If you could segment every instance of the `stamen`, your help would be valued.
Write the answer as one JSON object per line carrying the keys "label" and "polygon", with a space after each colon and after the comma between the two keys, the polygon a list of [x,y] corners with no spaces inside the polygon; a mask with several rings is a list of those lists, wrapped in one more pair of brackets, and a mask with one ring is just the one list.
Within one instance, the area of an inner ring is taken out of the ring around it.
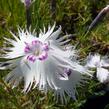
{"label": "stamen", "polygon": [[34,53],[34,55],[38,56],[39,54],[40,56],[40,51],[38,50],[37,49]]}

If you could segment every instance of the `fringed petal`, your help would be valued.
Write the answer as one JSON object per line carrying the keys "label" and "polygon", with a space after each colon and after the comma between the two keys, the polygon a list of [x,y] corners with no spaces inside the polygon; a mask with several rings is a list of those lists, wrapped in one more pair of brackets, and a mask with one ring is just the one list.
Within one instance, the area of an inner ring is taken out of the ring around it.
{"label": "fringed petal", "polygon": [[81,85],[82,82],[82,84],[85,83],[85,80],[82,79],[86,77],[83,77],[83,75],[76,71],[71,71],[71,75],[70,73],[69,78],[68,80],[61,80],[57,79],[57,81],[56,79],[58,87],[60,87],[60,89],[54,90],[55,94],[57,98],[56,97],[57,101],[59,101],[63,104],[67,103],[68,101],[67,100],[69,99],[66,99],[66,95],[67,93],[68,97],[73,99],[76,100],[76,93],[77,95],[76,87]]}
{"label": "fringed petal", "polygon": [[97,68],[97,79],[102,83],[104,83],[109,82],[109,71],[107,69],[101,68]]}
{"label": "fringed petal", "polygon": [[100,59],[100,55],[98,54],[94,54],[96,55],[89,55],[87,59],[87,63],[86,66],[93,68],[97,67],[98,65],[99,67]]}

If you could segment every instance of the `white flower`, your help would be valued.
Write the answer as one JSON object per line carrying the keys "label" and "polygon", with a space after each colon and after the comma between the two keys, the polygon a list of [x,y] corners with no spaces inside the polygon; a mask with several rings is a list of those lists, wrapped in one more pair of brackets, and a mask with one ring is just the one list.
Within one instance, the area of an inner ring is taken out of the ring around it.
{"label": "white flower", "polygon": [[109,70],[107,69],[109,66],[109,61],[108,57],[104,56],[106,57],[102,57],[98,54],[93,54],[95,55],[89,55],[87,59],[87,63],[86,66],[90,68],[96,68],[97,74],[98,75],[96,75],[98,79],[101,83],[108,82],[109,82]]}
{"label": "white flower", "polygon": [[15,34],[11,33],[13,36],[15,40],[5,38],[6,41],[11,45],[10,47],[5,49],[5,53],[6,55],[2,58],[8,59],[8,61],[3,63],[2,61],[1,65],[1,69],[11,69],[11,71],[6,77],[6,81],[10,83],[13,87],[13,88],[17,86],[18,85],[20,81],[24,80],[25,84],[24,85],[24,92],[28,92],[31,88],[34,83],[33,89],[34,88],[38,86],[39,90],[47,91],[50,89],[54,91],[55,91],[56,95],[57,95],[61,96],[61,100],[63,100],[66,92],[70,97],[71,97],[75,99],[76,85],[78,85],[80,82],[82,78],[82,74],[87,73],[85,68],[80,65],[79,64],[79,63],[75,61],[74,57],[76,56],[74,48],[72,51],[71,47],[67,47],[61,46],[70,40],[63,41],[64,37],[58,38],[61,32],[61,26],[57,31],[53,32],[55,25],[53,25],[53,27],[48,26],[48,31],[46,32],[44,27],[44,32],[40,31],[39,37],[35,37],[35,34],[31,33],[27,31],[25,32],[24,30],[18,29],[18,38]]}
{"label": "white flower", "polygon": [[[85,76],[81,75],[78,71],[67,69],[65,69],[65,74],[66,72],[69,77],[68,80],[61,80],[61,81],[58,79],[57,78],[58,87],[61,87],[59,89],[55,90],[54,90],[57,101],[59,101],[59,99],[62,103],[62,104],[66,103],[65,104],[67,103],[66,94],[73,99],[76,100],[76,98],[75,94],[78,94],[76,90],[76,87],[79,86],[80,86],[86,82],[83,80],[87,79]],[[77,67],[81,69],[80,67],[82,66]]]}

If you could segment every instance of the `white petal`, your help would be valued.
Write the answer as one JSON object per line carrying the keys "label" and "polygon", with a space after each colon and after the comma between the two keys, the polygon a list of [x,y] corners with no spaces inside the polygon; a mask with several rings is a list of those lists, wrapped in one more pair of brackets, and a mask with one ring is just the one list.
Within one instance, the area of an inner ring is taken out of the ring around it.
{"label": "white petal", "polygon": [[49,38],[53,31],[55,27],[55,22],[54,24],[51,28],[49,25],[48,30],[46,33],[41,32],[39,35],[39,38],[43,41],[44,41]]}
{"label": "white petal", "polygon": [[23,77],[23,75],[20,69],[21,68],[17,66],[14,70],[13,68],[13,71],[12,71],[5,77],[5,81],[12,85],[12,87],[16,87],[19,83],[19,81],[20,83]]}
{"label": "white petal", "polygon": [[17,42],[19,42],[20,41],[18,37],[13,33],[10,31],[10,32]]}
{"label": "white petal", "polygon": [[22,91],[27,92],[30,90],[30,89],[33,83],[34,77],[34,72],[32,72],[30,64],[24,57],[21,61],[20,65],[21,71],[22,71],[25,83],[24,86],[24,90]]}
{"label": "white petal", "polygon": [[16,58],[18,59],[11,60],[4,62],[0,62],[0,69],[2,70],[11,69],[17,66],[17,64],[18,66],[21,60],[21,58]]}
{"label": "white petal", "polygon": [[104,58],[103,56],[100,63],[102,67],[109,67],[109,59],[106,55]]}
{"label": "white petal", "polygon": [[[57,65],[60,67],[69,68],[73,70],[78,71],[78,72],[90,75],[92,74],[89,74],[87,68],[86,68],[82,66],[78,64],[80,63],[76,63],[78,62],[73,60],[72,62],[69,58],[70,55],[66,55],[65,53],[67,52],[57,51],[58,52],[54,51],[53,50],[53,54],[51,50],[51,52],[52,56],[54,57],[54,61],[58,63]],[[64,56],[64,54],[65,54],[65,55]]]}
{"label": "white petal", "polygon": [[98,80],[102,83],[107,82],[109,82],[109,71],[107,69],[101,68],[97,68],[97,76]]}
{"label": "white petal", "polygon": [[24,48],[25,50],[25,42],[31,43],[33,40],[37,40],[37,38],[30,34],[28,31],[24,32],[24,29],[23,31],[20,27],[18,30],[19,36],[18,34],[19,38],[12,33],[11,33],[15,39],[16,40],[5,38],[13,47],[7,47],[8,52],[6,56],[4,58],[12,59],[15,58],[20,57],[25,55]]}
{"label": "white petal", "polygon": [[100,55],[98,54],[94,54],[96,55],[89,55],[87,59],[87,63],[86,66],[93,68],[99,66],[100,64]]}
{"label": "white petal", "polygon": [[57,98],[57,100],[61,99],[60,100],[63,104],[67,102],[68,99],[66,99],[66,94],[73,99],[76,100],[76,96],[75,96],[77,92],[76,93],[76,88],[79,84],[80,87],[80,82],[85,82],[83,79],[83,78],[82,74],[78,73],[80,72],[72,71],[71,75],[70,75],[68,80],[61,80],[57,79],[58,88],[59,86],[60,88],[61,89],[54,90],[55,94]]}
{"label": "white petal", "polygon": [[25,3],[25,0],[19,0],[23,3]]}
{"label": "white petal", "polygon": [[50,37],[47,38],[47,40],[51,40],[49,39],[56,40],[58,38],[62,31],[60,30],[62,29],[60,25],[60,28],[56,31],[51,34]]}
{"label": "white petal", "polygon": [[44,69],[46,76],[48,84],[49,86],[50,84],[51,88],[56,89],[58,89],[56,82],[57,74],[56,72],[60,71],[58,70],[57,63],[53,61],[55,60],[51,59],[53,58],[49,56],[49,58],[43,63]]}

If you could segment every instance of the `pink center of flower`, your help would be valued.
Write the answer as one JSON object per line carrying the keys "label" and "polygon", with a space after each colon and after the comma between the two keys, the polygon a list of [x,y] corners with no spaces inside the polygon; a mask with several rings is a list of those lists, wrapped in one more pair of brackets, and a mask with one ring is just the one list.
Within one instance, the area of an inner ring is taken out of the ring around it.
{"label": "pink center of flower", "polygon": [[27,55],[27,59],[30,61],[35,62],[37,59],[42,61],[46,59],[47,59],[48,55],[48,52],[49,48],[47,43],[42,43],[42,42],[38,40],[35,40],[30,43],[26,43],[25,41],[26,46],[24,50],[24,51]]}

